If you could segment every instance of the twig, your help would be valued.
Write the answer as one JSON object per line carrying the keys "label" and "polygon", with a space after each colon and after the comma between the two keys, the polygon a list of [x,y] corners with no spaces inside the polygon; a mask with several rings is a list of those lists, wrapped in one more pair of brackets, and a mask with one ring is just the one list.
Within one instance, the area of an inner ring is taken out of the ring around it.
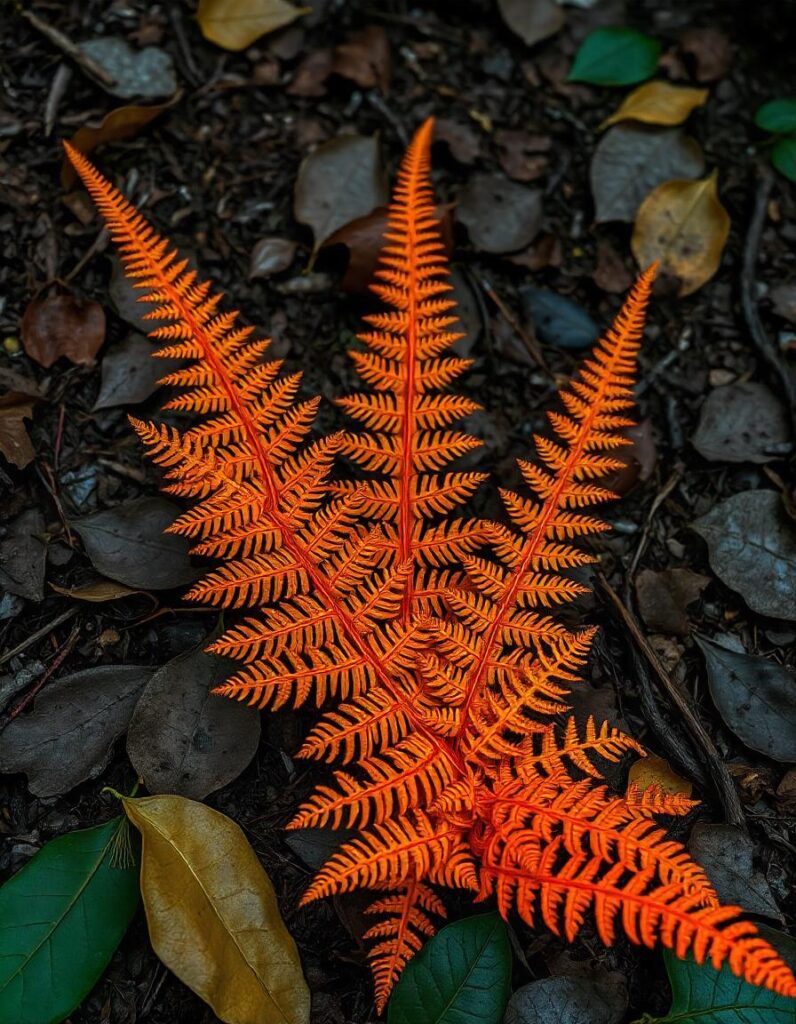
{"label": "twig", "polygon": [[549,367],[536,337],[531,335],[519,322],[513,312],[509,309],[495,290],[485,278],[480,278],[480,285],[509,325],[521,339],[529,353],[537,365],[542,371],[553,383],[557,383],[555,376]]}
{"label": "twig", "polygon": [[380,94],[374,90],[369,90],[366,94],[366,99],[368,103],[392,125],[399,140],[404,147],[408,146],[409,139],[406,129],[395,113],[388,105]]}
{"label": "twig", "polygon": [[61,101],[67,90],[73,74],[72,69],[64,63],[60,63],[55,73],[45,106],[44,119],[44,132],[47,137],[51,135],[57,115],[57,111]]}
{"label": "twig", "polygon": [[746,830],[746,821],[737,791],[727,768],[721,759],[711,738],[694,713],[685,697],[675,685],[652,647],[641,631],[631,611],[627,608],[602,574],[597,573],[598,585],[609,600],[613,610],[629,633],[637,648],[649,663],[653,676],[662,692],[674,706],[695,742],[698,751],[704,756],[707,769],[718,797],[723,807],[726,821]]}
{"label": "twig", "polygon": [[110,238],[109,230],[103,225],[91,245],[73,268],[66,275],[62,280],[67,283],[74,279],[97,253],[102,251],[106,248]]}
{"label": "twig", "polygon": [[625,577],[625,600],[628,604],[629,589],[632,584],[639,562],[645,551],[654,519],[658,510],[679,483],[683,476],[684,470],[683,466],[677,466],[658,493],[653,501],[649,511],[634,555]]}
{"label": "twig", "polygon": [[10,712],[0,728],[4,728],[7,723],[13,720],[27,707],[65,660],[77,642],[80,630],[80,626],[76,624],[73,628],[68,638],[40,678]]}
{"label": "twig", "polygon": [[62,613],[50,622],[29,636],[14,648],[0,655],[0,666],[10,661],[60,625],[76,615],[78,610],[77,605]]}
{"label": "twig", "polygon": [[740,280],[741,302],[743,312],[751,337],[760,356],[781,381],[788,404],[792,424],[796,429],[796,380],[789,366],[766,333],[760,318],[755,294],[756,266],[761,236],[767,211],[767,205],[773,182],[773,172],[766,166],[761,164],[758,168],[758,184],[753,211],[744,246]]}
{"label": "twig", "polygon": [[20,10],[19,14],[35,29],[43,35],[54,45],[81,67],[91,76],[107,87],[113,87],[117,80],[100,65],[85,53],[70,39],[62,32],[41,19],[30,10]]}

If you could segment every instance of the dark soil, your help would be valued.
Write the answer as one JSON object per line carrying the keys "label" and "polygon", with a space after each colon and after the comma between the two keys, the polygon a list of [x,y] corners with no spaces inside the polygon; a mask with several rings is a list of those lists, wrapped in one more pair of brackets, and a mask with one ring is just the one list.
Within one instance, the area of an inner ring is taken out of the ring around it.
{"label": "dark soil", "polygon": [[[551,136],[547,169],[532,186],[544,188],[544,229],[559,256],[536,270],[475,251],[459,226],[455,252],[474,367],[464,385],[487,409],[476,422],[501,485],[514,481],[513,457],[526,454],[554,390],[483,288],[486,279],[508,309],[524,320],[517,288],[531,281],[577,300],[600,325],[611,319],[620,301],[593,281],[598,242],[608,241],[632,270],[627,225],[594,226],[588,171],[600,124],[624,93],[563,82],[577,43],[605,14],[567,7],[568,24],[558,36],[531,49],[512,35],[488,0],[406,4],[332,0],[298,27],[260,41],[244,53],[227,53],[202,40],[191,3],[49,1],[35,4],[36,14],[76,40],[116,34],[166,50],[175,59],[181,99],[138,138],[99,149],[95,161],[226,291],[245,317],[273,334],[289,368],[304,368],[306,391],[339,396],[355,383],[345,352],[368,300],[339,291],[344,250],[323,254],[315,270],[331,276],[309,295],[284,290],[310,259],[311,235],[292,216],[293,187],[300,162],[313,144],[347,129],[380,136],[386,166],[392,174],[407,136],[429,114],[466,126],[481,139],[480,156],[469,166],[454,160],[446,144],[435,145],[435,179],[441,200],[450,201],[473,173],[500,170],[492,130],[515,129]],[[123,409],[94,412],[103,353],[131,331],[108,302],[110,266],[82,193],[65,202],[58,140],[119,105],[6,3],[0,11],[3,96],[0,102],[0,367],[37,379],[43,396],[30,429],[37,459],[21,473],[0,460],[0,530],[27,508],[44,513],[49,547],[47,582],[70,587],[92,576],[90,563],[66,523],[72,517],[158,490],[156,473],[144,463]],[[721,28],[735,46],[734,62],[691,125],[718,177],[733,229],[719,271],[703,289],[679,301],[664,280],[653,305],[643,353],[639,405],[650,430],[621,486],[627,498],[608,513],[616,529],[600,546],[603,570],[620,595],[655,500],[675,472],[678,480],[654,512],[637,570],[686,567],[711,576],[704,545],[688,526],[724,497],[789,477],[785,461],[763,466],[708,463],[689,444],[703,399],[716,384],[741,378],[764,382],[785,402],[782,380],[760,356],[739,300],[742,252],[765,160],[752,116],[761,101],[793,91],[796,51],[786,41],[787,3],[647,2],[610,5],[608,23],[630,24],[661,39],[670,51],[688,26]],[[286,844],[282,826],[308,785],[306,768],[290,761],[306,723],[282,713],[265,719],[262,747],[252,766],[208,802],[241,824],[274,881],[288,927],[297,940],[313,994],[314,1022],[363,1022],[374,1018],[370,982],[349,912],[330,903],[295,909],[310,870]],[[55,627],[2,670],[17,672],[36,658],[48,664],[79,627],[59,674],[102,663],[160,664],[207,636],[215,621],[182,604],[177,592],[128,599],[104,604],[77,604],[74,619]],[[736,777],[761,868],[786,914],[793,883],[796,819],[773,796],[787,769],[749,751],[723,726],[707,695],[702,659],[690,637],[657,637],[653,641]],[[604,627],[594,656],[585,712],[623,718],[634,735],[685,775],[700,753],[650,681],[649,669],[631,660],[631,640],[598,594],[587,613]],[[196,1024],[216,1019],[153,955],[140,913],[100,984],[73,1018],[74,1024]],[[0,779],[0,880],[10,876],[45,842],[65,831],[102,822],[117,810],[102,786],[129,791],[135,780],[121,743],[103,776],[51,801],[32,798],[21,775]],[[20,319],[32,296],[57,279],[105,305],[108,337],[95,365],[80,368],[62,360],[46,371],[19,350]],[[286,91],[302,58],[369,24],[385,26],[394,68],[387,96],[332,77],[324,97],[303,98]],[[698,633],[737,633],[750,652],[793,663],[793,625],[757,617],[715,577],[687,617]],[[757,251],[756,291],[765,332],[773,342],[787,327],[765,300],[766,288],[793,280],[796,201],[792,185],[775,178]],[[629,1020],[668,1008],[661,958],[620,945],[608,952],[588,932],[572,953],[626,974],[630,994]],[[48,589],[43,602],[10,601],[0,620],[0,656],[76,603]],[[301,248],[291,270],[268,280],[249,280],[247,263],[255,242],[267,234],[295,239]],[[558,941],[518,926],[517,985],[545,974],[563,947]],[[74,69],[46,136],[45,113],[54,78],[63,65]],[[706,820],[722,821],[723,808],[709,785],[698,788]],[[546,345],[545,356],[554,372],[568,372],[573,351]],[[131,411],[144,416],[157,410],[155,399]],[[327,402],[321,426],[338,422]],[[649,701],[667,725],[654,729]]]}

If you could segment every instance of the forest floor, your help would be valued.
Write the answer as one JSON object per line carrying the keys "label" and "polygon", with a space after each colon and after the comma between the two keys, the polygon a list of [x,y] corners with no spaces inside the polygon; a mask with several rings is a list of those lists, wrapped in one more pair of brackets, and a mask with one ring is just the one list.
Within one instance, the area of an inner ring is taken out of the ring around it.
{"label": "forest floor", "polygon": [[[616,484],[625,497],[607,513],[614,530],[599,541],[600,570],[635,619],[625,622],[603,587],[583,610],[602,627],[577,709],[619,723],[695,786],[705,823],[745,820],[768,921],[793,931],[796,828],[796,773],[738,736],[732,708],[719,712],[694,635],[724,640],[780,666],[796,665],[796,613],[778,607],[777,589],[796,567],[791,431],[796,410],[787,352],[796,331],[795,187],[769,170],[754,111],[796,81],[796,51],[784,41],[782,4],[654,1],[566,8],[566,24],[554,37],[527,47],[488,0],[427,3],[310,0],[313,14],[235,54],[203,40],[190,3],[41,1],[32,5],[38,17],[76,42],[116,35],[170,55],[180,94],[136,137],[99,147],[92,158],[227,294],[248,322],[262,324],[290,369],[304,369],[304,390],[331,399],[356,386],[346,351],[370,303],[356,279],[340,289],[349,252],[341,245],[320,251],[310,274],[313,235],[297,218],[293,194],[300,165],[314,147],[344,132],[377,137],[383,167],[391,177],[412,130],[429,114],[439,120],[433,174],[441,203],[451,203],[482,174],[500,174],[538,195],[538,222],[527,240],[486,246],[492,212],[452,215],[455,279],[466,336],[458,347],[475,361],[462,387],[485,406],[471,426],[488,443],[477,465],[492,468],[501,486],[516,482],[513,459],[528,455],[554,396],[553,378],[570,370],[581,351],[564,346],[529,313],[528,285],[569,298],[600,326],[608,324],[635,272],[628,222],[597,223],[590,168],[601,125],[628,91],[565,82],[571,59],[585,35],[599,24],[627,24],[662,41],[665,73],[683,84],[705,84],[712,92],[688,124],[717,180],[732,227],[717,273],[687,298],[666,278],[657,287],[644,344],[638,398],[642,423],[627,471]],[[157,473],[143,459],[126,417],[156,415],[158,396],[133,402],[130,378],[141,350],[125,347],[139,320],[123,283],[111,284],[111,250],[85,195],[72,181],[64,189],[59,141],[128,101],[113,97],[8,3],[2,9],[0,131],[0,411],[6,393],[32,403],[28,430],[35,456],[23,469],[0,463],[0,728],[35,686],[96,665],[161,665],[207,638],[216,621],[181,602],[180,587],[89,603],[71,593],[99,576],[72,523],[93,513],[157,493]],[[287,712],[263,718],[262,741],[251,765],[207,800],[242,826],[273,880],[287,926],[297,941],[313,996],[314,1024],[375,1020],[356,913],[333,902],[296,909],[314,854],[281,829],[307,788],[307,769],[291,760],[310,716]],[[120,740],[100,775],[56,796],[35,798],[21,773],[0,776],[0,881],[19,869],[40,846],[61,833],[105,821],[116,810],[103,785],[128,793],[136,777]],[[214,1014],[156,960],[140,912],[99,985],[72,1018],[73,1024],[207,1024]],[[90,356],[92,325],[82,322],[76,357],[42,365],[20,341],[26,308],[59,290],[99,302],[107,317],[102,346]],[[739,521],[728,498],[756,490],[782,497],[773,514],[780,547],[738,584],[691,524],[711,513],[715,534],[754,532],[761,523]],[[570,954],[622,974],[630,996],[626,1020],[668,1009],[661,958],[620,944],[608,953],[589,935]],[[562,959],[561,941],[517,927],[516,985],[543,975]],[[734,784],[722,801],[711,781],[711,764],[656,675],[658,668],[707,731]],[[693,442],[706,400],[717,388],[757,383],[724,418],[697,450]],[[332,206],[350,201],[338,169],[320,180]],[[354,36],[353,54],[330,75],[327,51]],[[350,241],[355,258],[369,266],[373,237]],[[693,27],[714,31],[689,50],[681,39]],[[754,433],[761,420],[774,426],[768,451]],[[339,414],[325,401],[320,426],[336,425]],[[390,64],[377,48],[386,37]]]}

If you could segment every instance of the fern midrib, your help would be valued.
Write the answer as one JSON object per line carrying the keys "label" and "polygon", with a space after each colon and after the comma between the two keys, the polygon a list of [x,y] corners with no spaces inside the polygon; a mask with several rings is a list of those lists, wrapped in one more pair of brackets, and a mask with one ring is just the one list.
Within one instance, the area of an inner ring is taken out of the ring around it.
{"label": "fern midrib", "polygon": [[458,774],[464,774],[464,761],[460,754],[428,727],[416,713],[413,706],[393,684],[380,661],[374,654],[353,619],[327,584],[326,578],[304,547],[297,541],[289,524],[277,509],[278,495],[271,464],[264,450],[254,421],[224,365],[215,352],[206,330],[195,317],[192,310],[130,225],[126,213],[117,199],[115,203],[117,225],[123,227],[129,241],[135,248],[180,313],[185,324],[192,333],[226,392],[244,430],[257,463],[267,494],[270,507],[263,510],[280,530],[286,548],[305,568],[313,584],[323,597],[325,604],[336,616],[361,656],[368,662],[382,685],[395,703],[402,708],[415,729],[423,734],[453,764]]}
{"label": "fern midrib", "polygon": [[[553,492],[543,505],[540,520],[528,542],[522,559],[511,575],[508,586],[497,604],[492,622],[483,640],[481,654],[474,668],[471,680],[467,685],[467,697],[462,709],[462,718],[455,745],[460,750],[470,722],[473,703],[480,696],[483,679],[490,657],[500,641],[500,634],[510,610],[514,607],[518,593],[528,572],[533,566],[546,535],[551,519],[560,509],[561,497],[566,487],[570,484],[578,461],[582,455],[594,421],[601,409],[612,374],[615,365],[624,354],[624,345],[617,345],[613,351],[610,362],[604,365],[598,394],[590,404],[588,413],[581,423],[577,440],[571,447],[565,464],[559,471]],[[477,741],[469,747],[468,756],[474,756],[482,746],[481,742]]]}

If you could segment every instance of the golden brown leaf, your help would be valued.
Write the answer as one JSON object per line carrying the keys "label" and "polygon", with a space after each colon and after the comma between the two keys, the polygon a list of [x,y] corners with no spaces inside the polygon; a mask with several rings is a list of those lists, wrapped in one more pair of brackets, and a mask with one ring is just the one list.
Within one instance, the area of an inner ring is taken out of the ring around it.
{"label": "golden brown leaf", "polygon": [[28,465],[36,455],[25,427],[24,420],[31,418],[36,398],[12,391],[0,397],[0,451],[10,463],[21,469]]}
{"label": "golden brown leaf", "polygon": [[151,943],[163,963],[210,1005],[219,1018],[229,1024],[305,1024],[309,1019],[309,992],[303,976],[296,947],[281,918],[273,886],[240,828],[226,816],[200,803],[173,794],[123,800],[126,813],[142,834],[141,888]]}
{"label": "golden brown leaf", "polygon": [[632,120],[654,125],[675,126],[683,123],[693,110],[704,104],[709,94],[709,90],[673,85],[664,81],[651,81],[642,85],[626,96],[619,108],[600,125],[601,130],[620,121]]}
{"label": "golden brown leaf", "polygon": [[649,753],[647,756],[633,763],[628,774],[628,783],[636,785],[640,791],[644,791],[653,785],[659,787],[663,792],[671,794],[680,794],[686,797],[690,797],[693,789],[691,782],[683,778],[676,773],[665,759]]}
{"label": "golden brown leaf", "polygon": [[718,268],[730,228],[730,218],[719,199],[717,191],[717,171],[698,181],[677,180],[664,183],[653,190],[640,206],[636,218],[631,244],[634,256],[642,267],[658,260],[662,272],[679,278],[680,283],[678,294],[684,296],[691,294],[711,278]]}
{"label": "golden brown leaf", "polygon": [[206,39],[228,50],[238,51],[246,48],[261,36],[288,25],[310,9],[305,7],[297,8],[282,0],[200,0],[197,17],[201,31]]}

